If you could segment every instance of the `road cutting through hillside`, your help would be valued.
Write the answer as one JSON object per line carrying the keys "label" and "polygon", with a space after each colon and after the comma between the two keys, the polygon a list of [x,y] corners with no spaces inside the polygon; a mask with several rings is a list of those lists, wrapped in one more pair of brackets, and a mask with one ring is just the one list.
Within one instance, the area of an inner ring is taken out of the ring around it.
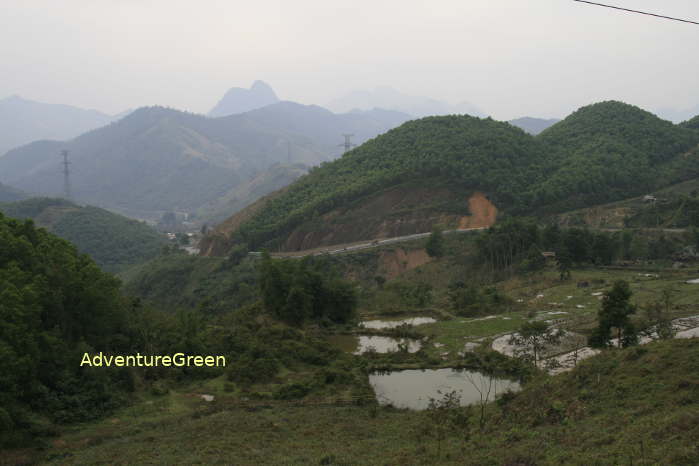
{"label": "road cutting through hillside", "polygon": [[[428,237],[432,233],[428,232],[383,239],[377,239],[366,242],[362,242],[343,244],[303,251],[270,253],[271,257],[281,257],[300,258],[309,256],[332,255],[348,252],[351,252],[383,246],[390,244],[414,240]],[[477,228],[456,229],[443,231],[443,234],[447,234],[466,233],[488,229],[490,227],[475,227]],[[250,252],[249,255],[260,255],[262,252]]]}

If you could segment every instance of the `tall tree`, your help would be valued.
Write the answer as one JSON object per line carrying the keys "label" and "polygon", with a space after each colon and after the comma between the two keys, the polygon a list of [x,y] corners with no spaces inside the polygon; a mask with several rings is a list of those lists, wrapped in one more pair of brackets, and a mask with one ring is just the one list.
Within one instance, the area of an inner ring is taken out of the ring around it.
{"label": "tall tree", "polygon": [[434,257],[440,257],[444,255],[444,239],[442,229],[439,227],[434,227],[434,228],[429,237],[426,246],[426,250],[429,256]]}
{"label": "tall tree", "polygon": [[618,347],[629,346],[637,343],[637,335],[636,330],[629,317],[636,312],[636,306],[629,302],[632,294],[629,284],[623,280],[619,280],[614,283],[613,288],[604,294],[601,307],[598,313],[598,326],[594,331],[589,340],[589,344],[594,347],[604,347],[610,344],[612,329],[616,330],[617,343]]}

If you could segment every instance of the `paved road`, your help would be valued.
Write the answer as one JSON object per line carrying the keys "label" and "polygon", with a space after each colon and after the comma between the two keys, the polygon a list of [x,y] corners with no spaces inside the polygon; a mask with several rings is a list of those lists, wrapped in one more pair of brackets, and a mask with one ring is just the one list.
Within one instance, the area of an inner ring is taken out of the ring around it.
{"label": "paved road", "polygon": [[[336,245],[321,249],[317,248],[309,251],[300,251],[292,253],[272,253],[271,257],[284,257],[301,258],[311,255],[315,256],[328,254],[331,255],[348,252],[351,252],[383,246],[389,244],[413,240],[427,237],[432,233],[421,233],[371,241],[363,243],[347,245]],[[465,233],[482,230],[485,230],[489,227],[481,227],[479,228],[460,229],[446,230],[442,232],[445,234]],[[260,255],[262,252],[250,252],[251,255]]]}

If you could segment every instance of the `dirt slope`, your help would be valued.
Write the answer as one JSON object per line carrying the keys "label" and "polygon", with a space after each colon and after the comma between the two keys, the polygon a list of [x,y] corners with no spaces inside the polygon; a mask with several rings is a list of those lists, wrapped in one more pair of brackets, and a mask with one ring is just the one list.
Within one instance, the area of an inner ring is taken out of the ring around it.
{"label": "dirt slope", "polygon": [[[448,229],[487,227],[495,223],[498,210],[483,192],[475,192],[467,187],[445,182],[439,178],[395,186],[361,199],[348,206],[336,209],[309,220],[295,228],[284,238],[280,238],[279,245],[273,252],[288,252],[303,251],[321,247],[402,236],[431,231],[436,224]],[[202,255],[211,256],[225,255],[232,246],[231,236],[240,225],[250,218],[270,200],[281,192],[275,192],[250,206],[227,220],[201,242]]]}

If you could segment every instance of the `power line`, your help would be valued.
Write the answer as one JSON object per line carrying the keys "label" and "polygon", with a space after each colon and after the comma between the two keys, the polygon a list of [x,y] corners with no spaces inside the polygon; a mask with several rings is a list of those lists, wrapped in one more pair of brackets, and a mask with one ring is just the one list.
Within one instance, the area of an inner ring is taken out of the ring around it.
{"label": "power line", "polygon": [[683,19],[661,15],[642,11],[624,8],[616,6],[599,3],[594,2],[585,0],[574,0],[572,1],[583,3],[614,9],[623,11],[628,12],[646,15],[669,20],[678,21],[691,24],[699,25],[699,22]]}

